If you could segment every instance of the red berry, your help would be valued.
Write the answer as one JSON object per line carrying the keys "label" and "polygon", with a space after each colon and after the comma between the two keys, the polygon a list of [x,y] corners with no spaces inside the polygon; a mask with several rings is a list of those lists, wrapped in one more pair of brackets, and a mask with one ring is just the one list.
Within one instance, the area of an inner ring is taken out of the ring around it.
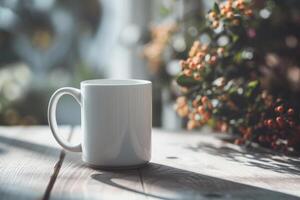
{"label": "red berry", "polygon": [[291,108],[289,108],[287,112],[289,116],[295,115],[294,114],[294,110]]}
{"label": "red berry", "polygon": [[273,128],[274,126],[274,121],[272,119],[268,119],[270,120],[267,120],[267,124],[269,128]]}
{"label": "red berry", "polygon": [[197,110],[200,114],[204,114],[206,112],[204,106],[202,106],[200,105],[197,109]]}
{"label": "red berry", "polygon": [[208,102],[208,97],[207,96],[203,96],[201,99],[201,101],[204,105],[205,104]]}
{"label": "red berry", "polygon": [[195,62],[191,62],[190,65],[191,70],[192,69],[196,69],[197,63]]}
{"label": "red berry", "polygon": [[284,108],[281,104],[281,106],[277,106],[275,109],[275,112],[279,113],[283,113],[284,112]]}
{"label": "red berry", "polygon": [[284,117],[276,117],[276,121],[279,126],[282,127],[284,126],[285,122],[283,118]]}

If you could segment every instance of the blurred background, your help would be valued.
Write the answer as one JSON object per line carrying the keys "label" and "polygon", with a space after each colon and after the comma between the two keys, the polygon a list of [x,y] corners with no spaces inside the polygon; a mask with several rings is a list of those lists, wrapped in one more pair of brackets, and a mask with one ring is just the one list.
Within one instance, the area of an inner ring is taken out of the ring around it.
{"label": "blurred background", "polygon": [[[195,39],[205,43],[212,39],[201,33],[205,15],[215,1],[208,0],[75,0],[0,0],[0,125],[24,125],[47,124],[46,114],[49,97],[57,89],[64,86],[79,87],[80,81],[88,79],[103,78],[130,78],[147,79],[153,81],[153,125],[169,129],[181,128],[184,122],[174,113],[173,104],[177,94],[176,86],[172,78],[180,71],[179,60],[187,57],[188,51]],[[76,102],[70,97],[65,97],[60,101],[57,114],[58,121],[62,124],[80,124],[80,109]],[[289,81],[293,81],[293,85],[288,87],[299,96],[299,85],[300,73],[298,65],[292,63],[289,68],[279,69],[278,73],[282,79],[284,73]],[[298,29],[289,29],[284,40],[290,51],[298,50]],[[266,55],[266,63],[272,67],[281,62],[276,53]],[[260,10],[261,19],[267,19],[272,14],[269,10]],[[287,25],[284,16],[277,16],[277,23]],[[294,7],[299,8],[297,1],[291,1],[289,10]],[[300,19],[298,9],[293,13],[298,24]],[[294,54],[297,61],[299,54]],[[223,42],[226,46],[226,37]]]}
{"label": "blurred background", "polygon": [[[158,46],[163,44],[149,44],[155,31],[160,33],[159,38],[167,37],[167,32],[173,30],[154,30],[153,25],[162,24],[161,29],[173,29],[177,20],[183,20],[186,11],[201,18],[203,13],[202,1],[160,0],[151,1],[147,0],[31,0],[24,1],[20,0],[0,0],[0,125],[24,125],[47,124],[46,113],[49,97],[57,89],[64,86],[78,87],[81,80],[100,78],[132,78],[147,79],[153,81],[154,89],[154,111],[153,122],[154,126],[174,126],[174,121],[180,122],[172,108],[172,93],[169,89],[171,77],[177,73],[179,69],[177,62],[165,63],[149,63],[155,55],[151,54],[164,50]],[[65,97],[60,101],[57,115],[59,123],[66,124],[80,124],[80,108],[71,97]],[[174,47],[165,53],[168,60],[173,57],[185,51],[187,47],[184,30],[176,35]],[[196,36],[196,27],[190,30],[192,36]],[[159,69],[162,65],[169,64],[168,68]]]}

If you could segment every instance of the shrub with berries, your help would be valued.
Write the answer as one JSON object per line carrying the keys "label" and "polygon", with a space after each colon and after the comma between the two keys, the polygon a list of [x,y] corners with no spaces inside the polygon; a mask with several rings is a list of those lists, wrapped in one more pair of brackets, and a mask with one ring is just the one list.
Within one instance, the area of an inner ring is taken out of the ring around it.
{"label": "shrub with berries", "polygon": [[199,40],[195,41],[191,48],[187,59],[180,61],[181,71],[176,80],[181,89],[182,93],[177,99],[175,109],[181,117],[187,118],[187,129],[194,129],[208,125],[221,132],[231,132],[237,136],[235,143],[241,145],[255,142],[262,146],[285,152],[294,152],[300,150],[300,128],[299,101],[298,89],[291,84],[299,85],[300,81],[295,78],[295,72],[299,72],[298,45],[298,38],[300,34],[300,16],[295,10],[300,12],[300,4],[295,0],[288,1],[272,0],[259,1],[241,0],[228,0],[215,4],[207,16],[207,25],[201,33]]}

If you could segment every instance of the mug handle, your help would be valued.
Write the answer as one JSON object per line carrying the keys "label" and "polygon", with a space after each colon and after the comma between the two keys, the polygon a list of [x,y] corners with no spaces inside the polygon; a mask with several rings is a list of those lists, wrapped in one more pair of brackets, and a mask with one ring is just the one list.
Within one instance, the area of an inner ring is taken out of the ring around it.
{"label": "mug handle", "polygon": [[56,118],[56,112],[57,104],[60,98],[64,95],[71,95],[80,105],[81,107],[81,94],[80,90],[75,88],[69,87],[65,87],[59,89],[51,96],[48,107],[48,122],[52,133],[57,142],[64,148],[70,151],[77,152],[82,152],[82,148],[81,143],[79,144],[73,145],[70,143],[63,140],[58,134],[58,128]]}

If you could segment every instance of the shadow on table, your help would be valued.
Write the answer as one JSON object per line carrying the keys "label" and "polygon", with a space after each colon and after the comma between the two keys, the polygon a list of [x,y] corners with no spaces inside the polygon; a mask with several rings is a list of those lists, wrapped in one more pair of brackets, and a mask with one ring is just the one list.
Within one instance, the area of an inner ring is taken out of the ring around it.
{"label": "shadow on table", "polygon": [[125,190],[146,196],[152,198],[168,200],[181,199],[257,199],[299,199],[297,197],[279,192],[269,190],[260,188],[222,179],[204,175],[168,166],[154,163],[150,163],[147,167],[138,170],[139,178],[142,184],[142,189],[140,190],[130,187],[131,184],[120,184],[117,177],[121,177],[123,179],[133,180],[132,176],[133,176],[132,170],[114,172],[102,171],[98,171],[98,173],[92,175],[92,178],[97,181]]}
{"label": "shadow on table", "polygon": [[[28,187],[24,181],[26,177],[31,183],[28,185],[30,186],[34,185],[35,181],[31,173],[23,174],[22,170],[18,171],[23,168],[19,166],[15,166],[12,170],[5,170],[11,173],[15,172],[16,174],[14,179],[5,179],[5,174],[2,173],[0,184],[1,182],[0,189],[0,199],[35,199],[37,195],[36,191],[32,191],[32,188]],[[58,160],[58,157],[61,151],[59,148],[52,147],[45,145],[14,138],[7,137],[0,135],[0,153],[4,154],[5,153],[13,159],[23,159],[17,156],[21,154],[9,154],[13,152],[16,153],[16,151],[20,152],[21,151],[25,153],[20,156],[29,156],[25,152],[33,153],[39,155],[46,157],[52,157]],[[0,168],[4,168],[10,163],[1,163],[1,155],[0,157]],[[8,174],[10,178],[13,177],[12,174]],[[8,162],[8,159],[3,159],[7,162]],[[27,161],[35,161],[30,159]],[[22,174],[23,178],[19,175]],[[10,184],[14,183],[13,186]],[[34,173],[34,171],[31,172]]]}
{"label": "shadow on table", "polygon": [[[6,146],[11,146],[18,149],[21,149],[34,152],[40,154],[53,157],[53,156],[57,157],[57,156],[60,151],[60,149],[58,148],[47,146],[48,145],[39,144],[18,139],[6,137],[0,135],[0,144],[2,144]],[[0,153],[6,153],[6,152],[5,148],[1,147],[3,148],[0,147]]]}
{"label": "shadow on table", "polygon": [[239,162],[249,166],[255,166],[261,168],[270,170],[281,173],[289,173],[293,175],[300,175],[300,158],[294,157],[289,157],[279,153],[275,153],[265,149],[253,147],[250,146],[246,148],[234,148],[235,145],[229,144],[225,142],[220,146],[216,146],[210,143],[201,142],[196,146],[187,146],[186,148],[196,152],[205,152],[214,155],[223,157],[229,160]]}

